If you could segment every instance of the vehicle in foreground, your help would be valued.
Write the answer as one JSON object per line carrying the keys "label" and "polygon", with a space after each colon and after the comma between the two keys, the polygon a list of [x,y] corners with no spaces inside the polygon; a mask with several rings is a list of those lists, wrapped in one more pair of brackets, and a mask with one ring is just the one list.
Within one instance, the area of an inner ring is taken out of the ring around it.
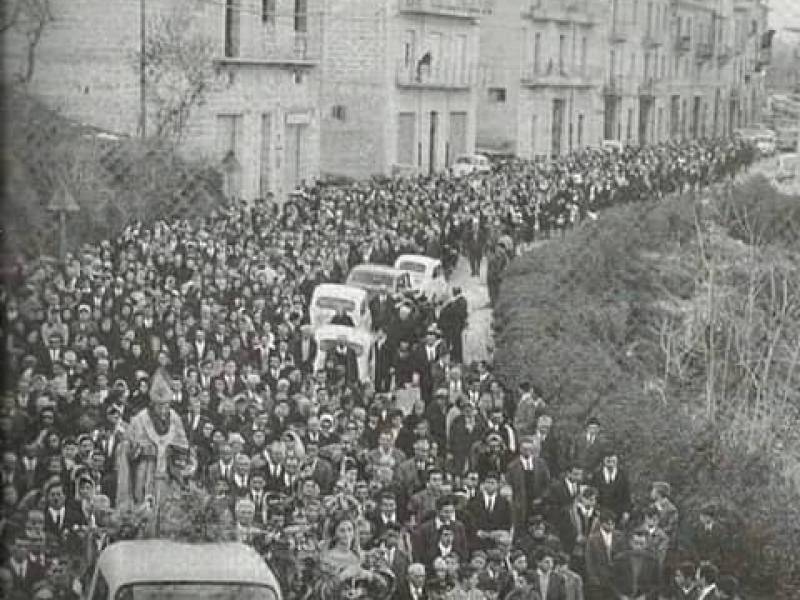
{"label": "vehicle in foreground", "polygon": [[798,178],[797,177],[800,170],[800,154],[796,153],[792,153],[790,154],[784,154],[778,157],[778,165],[775,177],[778,182],[782,182],[786,180]]}
{"label": "vehicle in foreground", "polygon": [[426,298],[432,301],[441,300],[447,296],[447,285],[441,260],[424,255],[416,254],[403,254],[396,259],[394,267],[409,274],[412,290],[417,290],[425,294]]}
{"label": "vehicle in foreground", "polygon": [[339,310],[343,310],[353,321],[355,327],[365,330],[370,332],[372,325],[372,318],[368,303],[368,292],[362,288],[349,285],[323,283],[316,286],[313,291],[309,309],[310,324],[314,330],[329,323]]}
{"label": "vehicle in foreground", "polygon": [[188,543],[156,539],[117,542],[107,547],[99,557],[90,584],[86,589],[85,600],[282,600],[282,594],[276,577],[270,568],[253,548],[236,542],[214,543]]}
{"label": "vehicle in foreground", "polygon": [[485,155],[479,154],[466,154],[457,156],[451,169],[453,176],[458,177],[462,177],[470,175],[474,173],[489,173],[491,170],[491,162]]}
{"label": "vehicle in foreground", "polygon": [[347,278],[346,284],[366,290],[373,298],[380,290],[385,290],[390,294],[401,292],[411,289],[411,282],[408,273],[385,265],[369,263],[354,266]]}

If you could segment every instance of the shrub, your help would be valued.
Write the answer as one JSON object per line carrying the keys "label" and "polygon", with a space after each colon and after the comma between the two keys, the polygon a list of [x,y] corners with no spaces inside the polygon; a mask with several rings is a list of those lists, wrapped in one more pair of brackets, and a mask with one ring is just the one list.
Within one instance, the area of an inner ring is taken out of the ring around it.
{"label": "shrub", "polygon": [[588,415],[598,415],[613,435],[632,477],[635,493],[643,501],[652,480],[668,479],[685,516],[708,501],[722,503],[737,535],[730,563],[722,566],[775,597],[793,597],[798,574],[796,555],[800,517],[800,493],[792,478],[800,469],[783,448],[795,447],[800,391],[794,373],[800,348],[800,261],[796,253],[798,227],[784,226],[797,218],[797,199],[785,198],[756,178],[727,194],[715,195],[703,203],[687,198],[624,206],[606,211],[597,221],[515,260],[506,272],[495,314],[495,371],[512,386],[529,379],[542,389],[566,441],[579,431]]}

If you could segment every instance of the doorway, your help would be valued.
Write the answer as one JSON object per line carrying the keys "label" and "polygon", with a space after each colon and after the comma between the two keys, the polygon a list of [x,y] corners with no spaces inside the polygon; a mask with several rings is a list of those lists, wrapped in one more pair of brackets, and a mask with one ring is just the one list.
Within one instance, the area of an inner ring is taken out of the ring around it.
{"label": "doorway", "polygon": [[429,173],[431,174],[435,173],[437,166],[437,152],[438,142],[437,138],[438,132],[438,113],[435,111],[431,111],[430,116],[430,127],[429,150]]}

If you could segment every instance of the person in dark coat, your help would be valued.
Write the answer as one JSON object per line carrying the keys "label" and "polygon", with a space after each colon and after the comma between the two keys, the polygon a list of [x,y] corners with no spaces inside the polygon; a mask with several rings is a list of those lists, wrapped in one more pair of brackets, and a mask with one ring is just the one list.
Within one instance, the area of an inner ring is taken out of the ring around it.
{"label": "person in dark coat", "polygon": [[457,364],[463,363],[463,334],[467,325],[468,311],[467,301],[460,287],[454,287],[452,291],[454,296],[444,304],[440,311],[438,321],[443,337],[450,349],[451,360]]}
{"label": "person in dark coat", "polygon": [[659,588],[659,570],[656,558],[646,547],[646,530],[637,529],[630,537],[630,549],[623,552],[613,559],[614,586],[617,597],[638,598],[646,600],[656,600]]}
{"label": "person in dark coat", "polygon": [[475,535],[471,545],[475,547],[481,547],[488,548],[494,533],[501,530],[510,531],[512,527],[512,511],[510,502],[498,493],[499,474],[495,472],[489,472],[484,478],[482,485],[482,492],[469,500],[467,504],[467,510],[470,516],[469,521]]}
{"label": "person in dark coat", "polygon": [[624,527],[629,520],[632,507],[632,500],[629,481],[626,473],[618,465],[617,451],[609,447],[603,452],[603,467],[594,473],[592,480],[593,484],[598,490],[598,506],[609,510],[618,516],[620,527]]}

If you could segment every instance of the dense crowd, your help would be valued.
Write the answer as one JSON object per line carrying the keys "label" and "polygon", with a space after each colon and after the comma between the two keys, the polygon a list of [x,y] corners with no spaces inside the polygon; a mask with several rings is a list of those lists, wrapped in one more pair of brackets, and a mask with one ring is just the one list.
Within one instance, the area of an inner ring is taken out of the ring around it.
{"label": "dense crowd", "polygon": [[[449,272],[463,255],[478,278],[484,261],[491,300],[495,300],[506,264],[538,238],[561,232],[615,204],[655,198],[729,178],[753,162],[752,150],[741,143],[718,140],[609,151],[587,150],[544,165],[507,159],[485,174],[371,180],[351,185],[308,185],[282,206],[268,198],[251,206],[229,205],[201,219],[131,225],[115,239],[85,246],[62,262],[42,260],[26,266],[22,282],[2,289],[5,380],[0,425],[5,444],[2,457],[2,535],[9,554],[0,575],[5,598],[74,598],[88,586],[96,556],[114,541],[147,537],[237,540],[253,546],[277,572],[287,598],[487,599],[735,598],[736,579],[726,574],[726,528],[712,506],[686,516],[671,502],[669,482],[631,481],[600,415],[592,416],[576,439],[563,439],[534,381],[509,390],[486,361],[468,362],[462,342],[468,319],[467,301],[459,289],[435,303],[418,293],[377,292],[369,302],[373,334],[368,373],[346,340],[326,349],[317,347],[308,306],[316,284],[341,281],[359,263],[392,264],[400,253],[417,253],[440,258]],[[633,487],[650,492],[647,505],[633,505]],[[333,321],[350,325],[353,319],[339,311]]]}

